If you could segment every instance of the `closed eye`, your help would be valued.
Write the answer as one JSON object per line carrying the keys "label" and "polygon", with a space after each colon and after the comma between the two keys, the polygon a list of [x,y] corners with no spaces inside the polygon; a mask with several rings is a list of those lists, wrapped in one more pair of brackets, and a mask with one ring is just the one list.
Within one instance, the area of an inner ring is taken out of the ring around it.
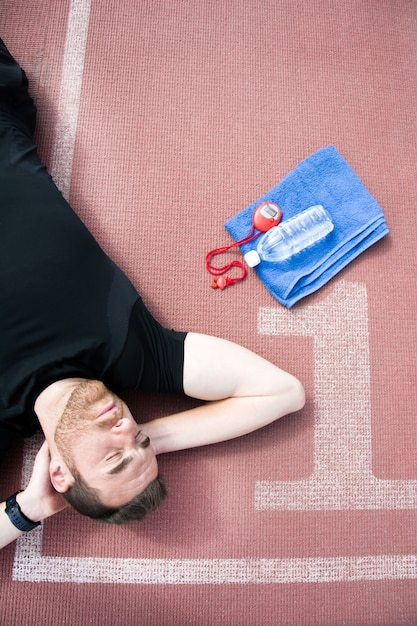
{"label": "closed eye", "polygon": [[115,452],[105,459],[107,463],[108,462],[113,461],[122,456],[122,452],[120,451],[116,451],[118,452]]}
{"label": "closed eye", "polygon": [[121,461],[121,462],[110,470],[107,473],[111,475],[120,473],[128,464],[132,462],[133,458],[129,456]]}
{"label": "closed eye", "polygon": [[[117,465],[108,471],[108,474],[112,474],[111,475],[120,473],[134,458],[130,456],[124,459]],[[139,430],[135,437],[135,442],[137,446],[143,449],[147,448],[150,444],[150,437],[146,436],[141,440],[142,432]],[[114,460],[122,456],[122,452],[117,452],[110,456],[106,461]]]}
{"label": "closed eye", "polygon": [[147,436],[143,436],[145,437],[141,440],[142,431],[139,431],[135,437],[135,441],[138,447],[140,447],[143,449],[147,448],[150,444],[150,438]]}

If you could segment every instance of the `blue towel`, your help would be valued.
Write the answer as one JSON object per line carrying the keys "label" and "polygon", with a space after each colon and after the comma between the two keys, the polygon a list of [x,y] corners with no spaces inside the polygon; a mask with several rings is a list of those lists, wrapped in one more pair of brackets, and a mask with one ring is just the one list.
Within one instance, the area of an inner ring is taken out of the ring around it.
{"label": "blue towel", "polygon": [[[322,205],[329,214],[334,225],[334,230],[321,241],[280,263],[261,262],[254,270],[269,291],[280,303],[289,308],[302,298],[316,291],[358,255],[389,232],[381,209],[377,203],[348,164],[333,146],[327,146],[314,153],[300,163],[275,186],[263,196],[226,222],[224,226],[236,242],[249,233],[252,225],[252,215],[257,206],[264,201],[272,201],[278,204],[283,212],[283,221],[314,205]],[[244,254],[256,247],[262,235],[252,242],[240,247]]]}

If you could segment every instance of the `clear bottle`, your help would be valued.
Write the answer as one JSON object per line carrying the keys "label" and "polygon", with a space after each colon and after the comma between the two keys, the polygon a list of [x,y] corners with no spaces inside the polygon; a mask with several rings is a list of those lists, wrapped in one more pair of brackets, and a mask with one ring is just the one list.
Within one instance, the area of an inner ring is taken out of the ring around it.
{"label": "clear bottle", "polygon": [[304,249],[311,246],[322,239],[333,230],[334,226],[328,213],[321,205],[315,205],[307,209],[293,217],[272,228],[263,235],[258,244],[256,250],[252,250],[244,255],[245,260],[249,267],[254,267],[259,264],[261,260],[271,262],[280,262],[285,260]]}

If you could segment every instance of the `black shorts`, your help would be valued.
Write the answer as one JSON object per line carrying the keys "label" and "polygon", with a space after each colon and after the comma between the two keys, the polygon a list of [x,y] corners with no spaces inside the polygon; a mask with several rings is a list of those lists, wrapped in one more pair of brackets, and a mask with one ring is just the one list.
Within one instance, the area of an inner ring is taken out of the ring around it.
{"label": "black shorts", "polygon": [[153,317],[140,298],[134,306],[130,317],[129,328],[125,344],[121,355],[112,368],[111,376],[115,384],[122,389],[135,389],[144,391],[178,393],[183,393],[184,341],[187,333],[167,329],[160,325]]}

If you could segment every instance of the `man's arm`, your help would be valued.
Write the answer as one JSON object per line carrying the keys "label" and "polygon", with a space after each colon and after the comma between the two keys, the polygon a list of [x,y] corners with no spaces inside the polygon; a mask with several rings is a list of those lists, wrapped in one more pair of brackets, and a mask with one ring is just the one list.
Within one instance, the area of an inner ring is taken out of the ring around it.
{"label": "man's arm", "polygon": [[[32,474],[30,481],[26,489],[17,495],[16,499],[24,515],[34,522],[41,521],[65,508],[67,504],[63,497],[54,490],[50,482],[49,475],[49,451],[46,442],[43,443],[36,457]],[[6,503],[2,502],[0,505],[0,548],[4,547],[16,539],[24,533],[13,525],[5,511]]]}
{"label": "man's arm", "polygon": [[146,424],[143,429],[149,436],[157,454],[215,443],[243,435],[262,427],[287,414],[301,409],[305,402],[304,388],[297,379],[254,353],[234,343],[210,336],[193,333],[188,333],[185,342],[184,373],[184,390],[186,395],[209,402],[201,406],[175,415],[154,420]]}

